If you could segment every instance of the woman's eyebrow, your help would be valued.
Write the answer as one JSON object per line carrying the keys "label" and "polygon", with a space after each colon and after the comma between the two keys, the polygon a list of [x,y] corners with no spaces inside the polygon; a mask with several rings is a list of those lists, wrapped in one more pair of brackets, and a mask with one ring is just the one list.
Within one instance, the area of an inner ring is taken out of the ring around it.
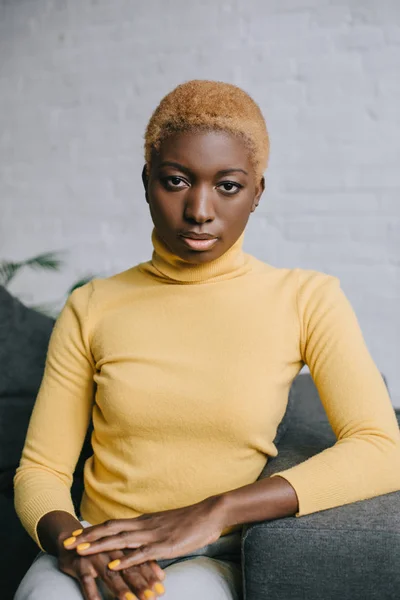
{"label": "woman's eyebrow", "polygon": [[170,161],[164,161],[159,164],[159,168],[161,168],[167,166],[173,167],[177,169],[187,173],[190,174],[192,173],[190,169],[176,162]]}
{"label": "woman's eyebrow", "polygon": [[241,168],[228,168],[230,169],[226,169],[218,171],[218,175],[224,175],[229,174],[235,172],[241,172],[245,174],[246,175],[248,175],[248,172]]}
{"label": "woman's eyebrow", "polygon": [[[177,169],[187,173],[188,174],[192,174],[192,172],[189,168],[185,167],[178,162],[170,161],[164,161],[159,164],[159,168],[169,166]],[[230,168],[226,169],[222,169],[217,172],[217,176],[225,175],[236,172],[240,172],[248,175],[247,171],[241,168]]]}

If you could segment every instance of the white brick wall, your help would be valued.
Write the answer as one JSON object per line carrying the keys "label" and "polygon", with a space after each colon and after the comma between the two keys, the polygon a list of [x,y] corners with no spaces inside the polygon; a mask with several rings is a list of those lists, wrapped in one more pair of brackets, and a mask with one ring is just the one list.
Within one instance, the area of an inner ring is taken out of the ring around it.
{"label": "white brick wall", "polygon": [[270,131],[272,151],[264,199],[249,223],[245,250],[277,266],[310,268],[337,275],[356,311],[368,345],[377,365],[387,376],[394,405],[400,406],[400,3],[396,0],[196,0],[145,0],[0,0],[0,258],[21,259],[42,251],[66,249],[68,263],[61,274],[22,273],[11,288],[29,303],[62,299],[66,288],[87,271],[106,276],[149,258],[151,222],[141,187],[142,137],[147,120],[161,97],[182,81],[193,78],[222,79],[242,86],[260,103]]}

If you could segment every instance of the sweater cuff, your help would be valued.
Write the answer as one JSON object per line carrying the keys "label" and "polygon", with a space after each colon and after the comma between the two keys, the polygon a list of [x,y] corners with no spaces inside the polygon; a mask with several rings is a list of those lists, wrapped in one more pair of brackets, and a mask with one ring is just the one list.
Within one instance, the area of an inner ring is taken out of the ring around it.
{"label": "sweater cuff", "polygon": [[310,481],[310,470],[309,466],[303,468],[300,464],[286,470],[272,474],[270,477],[274,477],[279,476],[285,479],[294,489],[298,498],[299,510],[294,516],[299,517],[340,506],[355,501],[347,498],[343,488],[338,488],[335,481],[329,482],[326,478],[326,468],[322,465],[313,464],[313,481]]}
{"label": "sweater cuff", "polygon": [[50,512],[57,511],[63,511],[68,513],[77,518],[70,493],[63,490],[56,490],[52,489],[47,491],[43,491],[27,502],[24,502],[23,507],[16,507],[17,512],[24,526],[28,533],[37,544],[42,551],[45,551],[39,540],[37,532],[37,526],[41,518]]}

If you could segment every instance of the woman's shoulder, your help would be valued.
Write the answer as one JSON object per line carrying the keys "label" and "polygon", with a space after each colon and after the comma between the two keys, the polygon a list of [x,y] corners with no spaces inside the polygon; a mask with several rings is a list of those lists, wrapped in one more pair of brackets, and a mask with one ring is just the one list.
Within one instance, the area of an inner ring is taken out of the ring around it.
{"label": "woman's shoulder", "polygon": [[120,297],[126,296],[129,292],[143,285],[143,278],[136,266],[106,277],[95,277],[82,286],[74,290],[67,301],[77,308],[83,308],[84,306],[93,313],[97,309],[101,309],[114,302]]}
{"label": "woman's shoulder", "polygon": [[140,265],[136,265],[108,276],[95,278],[92,281],[93,287],[96,294],[112,294],[119,293],[127,287],[131,288],[139,286],[143,283],[143,278],[139,269]]}
{"label": "woman's shoulder", "polygon": [[277,266],[249,255],[252,265],[252,273],[262,284],[266,284],[269,289],[272,286],[280,289],[291,290],[297,295],[306,297],[328,293],[328,294],[341,287],[340,279],[336,276],[319,270],[307,268],[284,266]]}
{"label": "woman's shoulder", "polygon": [[256,274],[263,277],[268,277],[277,280],[287,280],[293,282],[294,285],[308,283],[317,285],[333,279],[339,279],[335,276],[315,269],[285,266],[278,266],[266,261],[259,259],[252,255],[247,255],[249,260],[251,261],[252,271]]}

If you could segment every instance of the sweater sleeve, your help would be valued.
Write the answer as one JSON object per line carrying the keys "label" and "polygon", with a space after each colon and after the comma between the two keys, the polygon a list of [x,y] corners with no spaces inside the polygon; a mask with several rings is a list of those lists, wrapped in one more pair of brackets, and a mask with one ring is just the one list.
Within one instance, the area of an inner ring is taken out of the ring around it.
{"label": "sweater sleeve", "polygon": [[310,270],[299,270],[298,307],[301,332],[301,352],[303,360],[308,366],[330,423],[337,439],[335,444],[298,465],[272,475],[284,477],[293,487],[298,497],[299,507],[296,517],[328,509],[400,490],[400,432],[395,413],[383,379],[369,352],[353,308],[340,287],[340,281],[337,277]]}
{"label": "sweater sleeve", "polygon": [[89,346],[88,305],[94,285],[90,282],[72,293],[68,299],[55,324],[50,338],[44,373],[29,425],[20,463],[14,479],[16,511],[24,527],[40,547],[36,529],[40,518],[53,510],[63,510],[75,516],[70,490],[72,484],[73,474],[84,440],[90,420],[93,399],[95,366]]}

